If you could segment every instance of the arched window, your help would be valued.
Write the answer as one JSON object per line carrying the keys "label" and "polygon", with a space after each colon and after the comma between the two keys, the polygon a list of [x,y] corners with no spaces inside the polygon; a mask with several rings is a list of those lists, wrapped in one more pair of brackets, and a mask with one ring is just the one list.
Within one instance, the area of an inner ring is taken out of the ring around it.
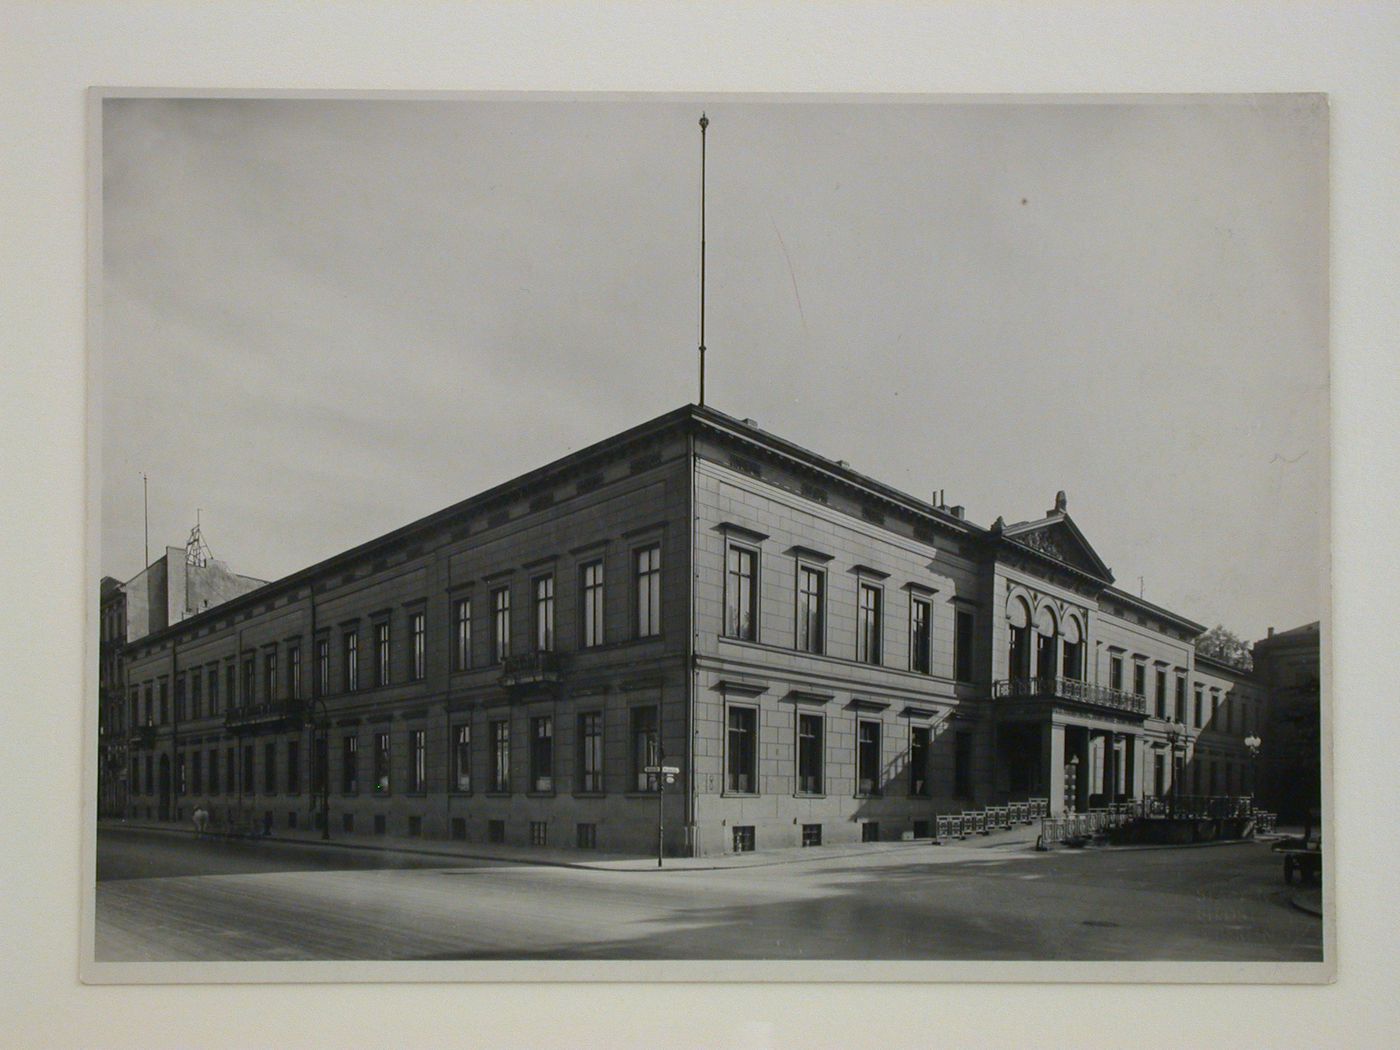
{"label": "arched window", "polygon": [[1025,601],[1017,596],[1008,600],[1007,613],[1009,633],[1008,676],[1012,678],[1028,678],[1030,674],[1030,651],[1029,644],[1030,610]]}
{"label": "arched window", "polygon": [[1058,623],[1055,611],[1047,605],[1040,608],[1036,616],[1037,652],[1038,677],[1043,680],[1055,678],[1058,674]]}
{"label": "arched window", "polygon": [[1084,676],[1084,634],[1078,617],[1070,615],[1063,620],[1062,649],[1062,677],[1082,682]]}

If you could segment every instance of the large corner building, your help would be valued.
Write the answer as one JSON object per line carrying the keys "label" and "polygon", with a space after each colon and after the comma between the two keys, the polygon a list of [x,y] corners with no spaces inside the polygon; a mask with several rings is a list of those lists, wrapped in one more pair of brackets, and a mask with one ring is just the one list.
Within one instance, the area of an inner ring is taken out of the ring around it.
{"label": "large corner building", "polygon": [[[978,527],[955,508],[921,501],[712,408],[686,406],[342,554],[128,642],[122,654],[130,815],[181,820],[200,802],[220,818],[305,827],[329,816],[330,830],[642,852],[655,847],[660,810],[667,852],[698,855],[927,833],[935,814],[1043,796],[1055,813],[1136,798],[1250,793],[1253,774],[1242,738],[1261,729],[1261,695],[1248,674],[1197,656],[1192,643],[1204,626],[1123,591],[1070,516],[1062,493],[1038,520]],[[678,768],[672,785],[648,770]]]}

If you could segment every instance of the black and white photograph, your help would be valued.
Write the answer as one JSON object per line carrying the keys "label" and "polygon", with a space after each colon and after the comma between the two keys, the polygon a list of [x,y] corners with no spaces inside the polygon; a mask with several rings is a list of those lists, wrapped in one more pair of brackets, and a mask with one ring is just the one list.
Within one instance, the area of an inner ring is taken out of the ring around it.
{"label": "black and white photograph", "polygon": [[104,89],[89,96],[94,175],[89,420],[96,652],[86,764],[94,793],[88,979],[103,981],[318,979],[330,964],[379,964],[372,977],[403,980],[413,962],[448,980],[709,978],[760,962],[812,979],[927,979],[991,979],[1012,963],[1019,979],[1319,982],[1333,975],[1327,661],[1330,642],[1328,99],[1320,93],[1093,96],[315,94]]}

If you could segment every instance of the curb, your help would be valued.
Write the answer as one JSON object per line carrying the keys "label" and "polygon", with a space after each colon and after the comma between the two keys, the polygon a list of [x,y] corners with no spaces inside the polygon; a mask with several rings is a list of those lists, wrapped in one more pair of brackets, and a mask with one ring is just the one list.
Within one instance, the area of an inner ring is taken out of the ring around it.
{"label": "curb", "polygon": [[[616,865],[653,861],[650,857],[630,857],[614,862],[584,862],[541,857],[518,857],[427,848],[419,846],[379,844],[368,842],[254,835],[244,836],[220,832],[207,832],[205,836],[233,841],[271,842],[309,847],[328,847],[386,853],[397,853],[467,860],[495,861],[502,863],[619,873],[716,871],[721,870],[731,871],[861,857],[914,850],[929,844],[927,840],[908,843],[882,843],[882,847],[852,853],[781,857],[744,864],[720,863],[664,867],[620,867]],[[148,832],[193,836],[197,833],[191,828],[143,824],[117,823],[106,826]],[[675,862],[692,858],[670,858]]]}

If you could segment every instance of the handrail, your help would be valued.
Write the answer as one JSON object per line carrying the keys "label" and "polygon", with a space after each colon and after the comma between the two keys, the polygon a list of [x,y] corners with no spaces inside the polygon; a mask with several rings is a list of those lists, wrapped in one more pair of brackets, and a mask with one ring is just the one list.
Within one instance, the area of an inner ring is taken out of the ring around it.
{"label": "handrail", "polygon": [[1053,677],[1022,677],[996,681],[993,686],[993,695],[996,699],[1042,697],[1052,697],[1146,715],[1147,707],[1146,698],[1141,694],[1068,678],[1057,676]]}

